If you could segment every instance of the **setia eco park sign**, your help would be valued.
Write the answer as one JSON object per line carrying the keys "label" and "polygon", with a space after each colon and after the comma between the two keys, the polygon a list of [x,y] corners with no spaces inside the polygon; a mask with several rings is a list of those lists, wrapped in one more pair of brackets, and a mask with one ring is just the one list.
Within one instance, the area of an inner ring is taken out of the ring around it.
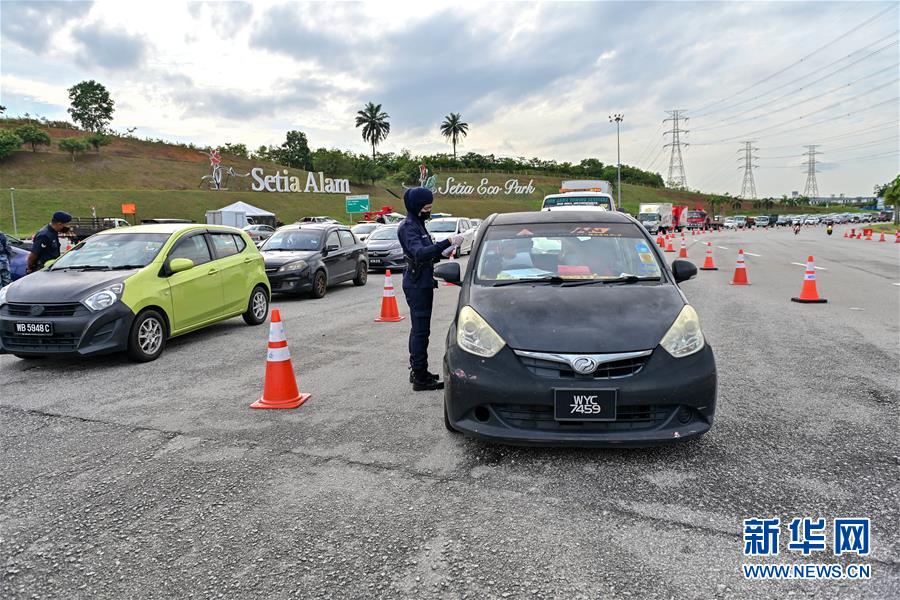
{"label": "setia eco park sign", "polygon": [[470,184],[465,181],[457,182],[453,176],[448,176],[444,185],[437,187],[436,192],[441,195],[445,195],[468,196],[476,193],[480,195],[524,195],[534,193],[533,179],[529,180],[527,184],[521,184],[518,179],[508,179],[503,185],[491,184],[488,178],[482,178],[477,185]]}

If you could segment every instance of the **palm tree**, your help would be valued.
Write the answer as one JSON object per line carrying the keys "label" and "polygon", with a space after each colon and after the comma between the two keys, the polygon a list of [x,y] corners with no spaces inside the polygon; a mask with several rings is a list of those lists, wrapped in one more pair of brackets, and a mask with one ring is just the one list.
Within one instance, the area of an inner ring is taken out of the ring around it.
{"label": "palm tree", "polygon": [[363,139],[371,144],[373,153],[372,157],[374,161],[376,157],[376,146],[386,139],[390,131],[389,115],[382,111],[382,105],[369,102],[362,110],[358,111],[355,122],[357,127],[363,126],[362,135]]}
{"label": "palm tree", "polygon": [[468,127],[468,123],[462,122],[460,113],[451,113],[447,116],[445,116],[444,120],[440,127],[442,135],[447,138],[452,142],[454,159],[457,159],[456,146],[461,135],[463,137],[467,136]]}

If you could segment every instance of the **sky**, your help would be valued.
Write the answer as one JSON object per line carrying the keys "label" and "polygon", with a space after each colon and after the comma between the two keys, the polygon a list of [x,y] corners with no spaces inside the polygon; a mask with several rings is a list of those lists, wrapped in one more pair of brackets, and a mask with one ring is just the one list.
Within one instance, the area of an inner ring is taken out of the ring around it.
{"label": "sky", "polygon": [[121,132],[136,126],[136,136],[210,145],[245,143],[250,148],[283,142],[286,130],[304,130],[312,148],[335,147],[362,153],[371,151],[354,125],[355,113],[368,101],[379,103],[390,116],[391,132],[379,151],[451,152],[438,127],[445,114],[460,112],[470,129],[457,150],[577,162],[586,156],[616,163],[616,131],[608,116],[621,112],[621,162],[668,175],[671,152],[666,111],[678,109],[686,115],[683,156],[687,187],[708,192],[741,194],[745,140],[753,142],[757,196],[779,196],[806,189],[805,144],[817,144],[819,195],[871,195],[874,184],[888,182],[900,172],[900,83],[900,4],[893,2],[312,2],[184,2],[156,1],[33,2],[2,0],[0,4],[0,101],[9,116],[28,114],[68,120],[68,87],[90,78],[105,84],[117,105],[111,128]]}

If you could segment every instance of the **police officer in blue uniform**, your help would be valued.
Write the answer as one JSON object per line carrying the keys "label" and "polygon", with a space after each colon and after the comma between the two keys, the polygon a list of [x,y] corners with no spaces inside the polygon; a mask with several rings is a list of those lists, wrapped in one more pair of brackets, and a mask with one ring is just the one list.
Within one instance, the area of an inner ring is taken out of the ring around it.
{"label": "police officer in blue uniform", "polygon": [[32,249],[27,258],[26,272],[30,273],[42,269],[47,261],[58,258],[60,254],[60,244],[58,234],[68,230],[67,224],[72,220],[71,214],[61,211],[57,211],[53,215],[50,223],[38,231],[32,242]]}
{"label": "police officer in blue uniform", "polygon": [[437,390],[443,388],[443,382],[439,381],[439,376],[428,371],[428,348],[434,289],[438,286],[433,277],[433,265],[447,249],[462,242],[462,236],[455,236],[434,244],[425,226],[425,222],[430,216],[434,196],[429,189],[420,187],[405,190],[404,199],[407,215],[398,228],[398,237],[406,259],[406,268],[403,275],[403,290],[410,309],[411,330],[409,340],[410,364],[410,380],[414,391]]}

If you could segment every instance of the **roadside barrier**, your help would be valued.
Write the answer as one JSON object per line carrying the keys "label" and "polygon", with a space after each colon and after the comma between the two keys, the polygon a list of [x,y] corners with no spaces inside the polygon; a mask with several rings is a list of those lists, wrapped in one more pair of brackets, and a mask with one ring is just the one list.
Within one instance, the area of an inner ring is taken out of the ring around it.
{"label": "roadside barrier", "polygon": [[712,250],[712,243],[707,241],[707,251],[705,261],[700,270],[718,270],[714,263],[713,259]]}
{"label": "roadside barrier", "polygon": [[297,382],[294,372],[279,308],[273,308],[271,312],[271,320],[267,356],[267,360],[263,394],[257,401],[250,405],[253,409],[292,409],[298,407],[310,398],[311,394],[303,394],[298,391]]}
{"label": "roadside barrier", "polygon": [[816,283],[816,275],[813,256],[809,256],[808,259],[802,287],[799,297],[793,297],[790,301],[801,303],[827,303],[826,299],[822,298],[818,295]]}
{"label": "roadside barrier", "polygon": [[744,257],[744,251],[740,248],[739,251],[737,261],[732,281],[729,283],[732,285],[750,285],[747,275]]}
{"label": "roadside barrier", "polygon": [[399,311],[395,294],[390,269],[385,271],[384,288],[381,309],[381,313],[379,317],[375,319],[375,322],[399,322],[405,318],[399,315]]}
{"label": "roadside barrier", "polygon": [[684,238],[682,238],[681,243],[680,249],[679,253],[678,258],[688,258],[687,249]]}

